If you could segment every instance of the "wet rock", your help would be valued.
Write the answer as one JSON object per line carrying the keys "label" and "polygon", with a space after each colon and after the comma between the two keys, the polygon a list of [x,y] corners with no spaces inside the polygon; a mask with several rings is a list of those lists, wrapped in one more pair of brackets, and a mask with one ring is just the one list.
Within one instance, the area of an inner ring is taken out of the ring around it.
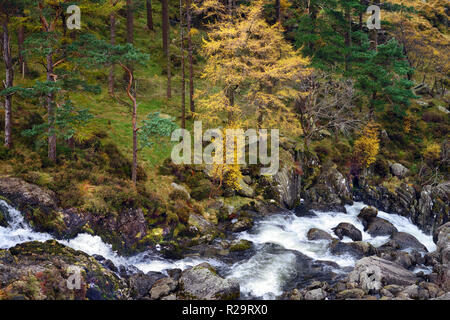
{"label": "wet rock", "polygon": [[306,191],[305,198],[306,202],[314,206],[316,209],[324,211],[334,210],[336,211],[345,212],[345,208],[344,205],[353,203],[352,196],[348,182],[344,176],[337,169],[336,165],[329,163],[323,166],[322,173],[321,173],[315,185]]}
{"label": "wet rock", "polygon": [[237,221],[231,224],[230,229],[233,232],[240,232],[248,230],[253,227],[253,221],[251,218],[247,217],[240,217]]}
{"label": "wet rock", "polygon": [[178,282],[173,279],[169,277],[165,277],[165,278],[160,279],[155,282],[150,291],[150,298],[154,300],[159,299],[170,294],[171,293],[175,291],[178,285]]}
{"label": "wet rock", "polygon": [[210,265],[206,263],[201,264],[183,271],[180,281],[180,290],[177,296],[186,299],[211,300],[229,300],[238,298],[240,294],[240,287],[238,282],[233,279],[224,279],[218,276],[214,268]]}
{"label": "wet rock", "polygon": [[316,228],[312,228],[308,231],[307,236],[308,240],[331,240],[333,239],[331,235],[328,233],[320,229]]}
{"label": "wet rock", "polygon": [[[30,300],[41,300],[46,299],[50,300],[97,299],[130,299],[130,293],[127,283],[113,272],[105,268],[92,257],[84,253],[65,246],[53,240],[42,242],[35,241],[23,243],[6,250],[0,250],[0,282],[3,298],[10,299],[20,296]],[[78,279],[75,274],[80,275]]]}
{"label": "wet rock", "polygon": [[365,294],[365,293],[362,289],[354,288],[355,289],[350,289],[339,292],[336,296],[337,299],[361,299]]}
{"label": "wet rock", "polygon": [[131,295],[133,299],[140,300],[146,298],[144,297],[149,297],[151,289],[155,282],[165,277],[163,273],[157,272],[150,272],[146,274],[142,273],[143,272],[139,272],[134,274],[130,275],[128,280],[131,291]]}
{"label": "wet rock", "polygon": [[358,284],[362,289],[367,291],[374,290],[378,291],[385,285],[393,284],[405,286],[415,284],[418,279],[414,273],[393,262],[374,256],[363,258],[357,262],[353,270],[349,275],[349,281]]}
{"label": "wet rock", "polygon": [[406,167],[399,163],[395,163],[390,166],[390,167],[392,174],[397,177],[402,178],[409,174],[409,169],[406,168]]}
{"label": "wet rock", "polygon": [[272,193],[276,201],[282,206],[286,208],[291,209],[300,202],[301,180],[299,175],[296,169],[296,164],[293,155],[289,152],[281,148],[280,149],[280,167],[277,173],[273,177],[272,188],[274,189]]}
{"label": "wet rock", "polygon": [[356,227],[349,223],[341,223],[336,226],[336,227],[332,228],[333,232],[337,235],[340,240],[342,240],[345,235],[354,241],[361,241],[362,239],[362,235],[361,231],[356,228]]}
{"label": "wet rock", "polygon": [[387,243],[380,247],[381,250],[390,250],[394,249],[395,250],[414,249],[420,252],[428,252],[427,248],[422,244],[413,236],[407,233],[403,232],[395,232],[390,238]]}
{"label": "wet rock", "polygon": [[450,300],[450,292],[448,292],[436,298],[432,299],[433,300]]}
{"label": "wet rock", "polygon": [[230,251],[233,252],[240,251],[244,251],[250,249],[252,246],[252,242],[244,239],[240,239],[242,240],[234,241],[232,242],[229,248]]}
{"label": "wet rock", "polygon": [[176,281],[178,281],[181,276],[182,270],[178,268],[174,268],[176,269],[167,269],[166,271],[169,276]]}
{"label": "wet rock", "polygon": [[325,299],[327,295],[325,291],[321,288],[317,288],[306,292],[304,296],[304,300],[323,300]]}
{"label": "wet rock", "polygon": [[[380,257],[387,260],[392,261],[402,266],[407,269],[408,269],[417,264],[417,256],[414,255],[407,252],[401,251],[389,251],[391,252],[381,254]],[[419,256],[420,258],[420,253]]]}
{"label": "wet rock", "polygon": [[357,241],[348,243],[339,241],[334,239],[330,245],[330,252],[335,255],[343,255],[347,254],[355,257],[360,258],[373,255],[377,253],[377,249],[369,243],[361,241]]}
{"label": "wet rock", "polygon": [[[369,206],[367,206],[363,208],[358,215],[358,218],[362,221],[365,228],[370,221],[372,219],[376,217],[377,217],[378,211],[376,208]],[[363,223],[366,222],[366,224]]]}
{"label": "wet rock", "polygon": [[7,227],[8,225],[8,221],[9,217],[8,210],[7,206],[6,206],[1,203],[0,204],[0,227]]}
{"label": "wet rock", "polygon": [[397,232],[398,232],[398,230],[393,224],[386,220],[378,217],[373,217],[375,218],[371,218],[368,222],[367,228],[365,231],[371,235],[372,237],[381,236],[392,235]]}

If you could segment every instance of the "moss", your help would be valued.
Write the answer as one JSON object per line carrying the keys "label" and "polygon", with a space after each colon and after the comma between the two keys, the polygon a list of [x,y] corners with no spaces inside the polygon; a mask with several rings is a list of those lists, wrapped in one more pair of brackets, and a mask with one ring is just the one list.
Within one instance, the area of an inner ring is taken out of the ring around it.
{"label": "moss", "polygon": [[209,196],[211,192],[212,187],[213,187],[211,182],[206,179],[204,179],[198,182],[198,186],[193,188],[191,193],[191,197],[199,201],[209,198]]}
{"label": "moss", "polygon": [[236,243],[231,245],[230,247],[230,251],[233,252],[240,251],[244,251],[250,249],[253,243],[247,240],[241,239]]}

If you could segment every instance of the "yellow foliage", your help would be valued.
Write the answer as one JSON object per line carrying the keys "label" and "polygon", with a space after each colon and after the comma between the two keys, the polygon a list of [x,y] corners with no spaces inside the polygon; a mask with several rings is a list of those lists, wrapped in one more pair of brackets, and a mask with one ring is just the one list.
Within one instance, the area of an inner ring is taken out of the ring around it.
{"label": "yellow foliage", "polygon": [[284,39],[283,30],[279,24],[269,25],[266,21],[263,14],[264,1],[257,0],[248,5],[241,5],[231,20],[228,15],[222,15],[211,25],[207,39],[203,39],[203,53],[208,59],[201,76],[211,81],[213,87],[199,93],[198,105],[202,118],[216,124],[220,124],[228,116],[228,121],[239,118],[242,124],[252,124],[257,123],[259,127],[271,128],[276,127],[284,131],[299,134],[299,126],[292,104],[295,98],[301,93],[293,89],[295,83],[311,72],[307,67],[310,61],[294,50],[291,44]]}
{"label": "yellow foliage", "polygon": [[367,125],[362,132],[360,137],[355,141],[354,148],[354,155],[356,160],[361,167],[366,168],[376,161],[376,155],[378,154],[380,146],[379,142],[380,142],[379,138],[378,138],[380,126],[376,123],[371,121]]}

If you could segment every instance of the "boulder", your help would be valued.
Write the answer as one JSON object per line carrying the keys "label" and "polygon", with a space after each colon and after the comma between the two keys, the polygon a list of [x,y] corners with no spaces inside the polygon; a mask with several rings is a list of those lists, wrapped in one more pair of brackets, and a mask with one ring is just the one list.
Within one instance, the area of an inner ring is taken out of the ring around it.
{"label": "boulder", "polygon": [[7,250],[0,250],[0,284],[2,288],[2,297],[6,299],[51,300],[118,300],[125,300],[130,298],[130,291],[127,283],[113,272],[105,268],[94,258],[84,253],[65,246],[54,240],[43,242],[33,241],[17,245]]}
{"label": "boulder", "polygon": [[[362,220],[364,227],[366,228],[366,226],[371,219],[377,217],[378,211],[376,208],[369,206],[367,206],[363,208],[358,215],[358,217],[361,221]],[[365,221],[366,223],[365,225],[364,223]]]}
{"label": "boulder", "polygon": [[307,236],[308,240],[331,240],[333,239],[331,235],[328,233],[320,229],[316,228],[312,228],[308,231]]}
{"label": "boulder", "polygon": [[413,236],[407,233],[403,232],[394,232],[388,242],[379,248],[384,251],[387,250],[393,250],[391,249],[397,250],[414,249],[420,252],[428,252],[427,248],[421,243]]}
{"label": "boulder", "polygon": [[376,256],[361,258],[355,265],[354,269],[349,275],[349,283],[355,283],[360,286],[363,290],[367,291],[374,290],[378,291],[384,286],[391,284],[405,286],[415,284],[418,279],[414,273],[393,262],[381,258]]}
{"label": "boulder", "polygon": [[142,273],[143,272],[139,272],[133,274],[129,276],[128,281],[131,291],[131,297],[136,300],[140,300],[146,298],[148,298],[150,294],[150,290],[156,281],[165,277],[163,273],[157,272],[150,272],[146,274]]}
{"label": "boulder", "polygon": [[321,288],[317,288],[306,292],[304,296],[304,300],[323,300],[325,299],[327,295],[325,291]]}
{"label": "boulder", "polygon": [[407,175],[409,174],[409,169],[406,168],[406,167],[399,163],[394,163],[390,165],[391,173],[399,178],[403,178]]}
{"label": "boulder", "polygon": [[365,294],[364,290],[357,288],[352,288],[354,289],[349,289],[339,292],[336,296],[337,299],[361,299]]}
{"label": "boulder", "polygon": [[28,183],[18,178],[13,178],[5,177],[0,179],[0,195],[10,200],[13,204],[21,209],[26,206],[42,208],[41,209],[45,212],[57,209],[57,203],[55,194],[53,191],[45,189],[33,184]]}
{"label": "boulder", "polygon": [[342,173],[338,172],[336,165],[328,163],[322,168],[322,172],[319,176],[315,185],[308,189],[305,194],[305,198],[306,202],[312,204],[315,209],[326,211],[336,210],[335,211],[345,212],[345,208],[344,205],[353,203],[351,191],[347,180]]}
{"label": "boulder", "polygon": [[237,193],[242,196],[244,197],[253,198],[255,195],[255,190],[247,184],[243,178],[241,178],[243,177],[239,178],[237,182],[239,187],[238,188]]}
{"label": "boulder", "polygon": [[155,300],[167,296],[171,293],[175,291],[178,285],[178,282],[173,279],[169,277],[165,277],[156,281],[150,291],[150,295],[151,299]]}
{"label": "boulder", "polygon": [[197,214],[193,213],[191,213],[189,217],[188,224],[190,230],[196,233],[205,234],[212,233],[216,230],[215,229],[214,225],[208,221],[203,217]]}
{"label": "boulder", "polygon": [[8,214],[9,208],[0,201],[0,227],[6,227],[8,226],[9,212]]}
{"label": "boulder", "polygon": [[253,221],[251,218],[247,217],[240,217],[237,221],[231,224],[230,229],[233,232],[240,232],[248,230],[253,227]]}
{"label": "boulder", "polygon": [[238,281],[233,279],[225,279],[219,276],[211,265],[203,262],[202,264],[195,266],[184,271],[183,272],[180,279],[180,289],[178,293],[178,297],[186,299],[205,300],[230,300],[239,298],[240,294],[240,287]]}
{"label": "boulder", "polygon": [[356,228],[356,227],[349,223],[341,223],[336,226],[336,227],[332,228],[333,231],[341,241],[345,235],[354,241],[361,241],[362,239],[362,235],[361,231]]}
{"label": "boulder", "polygon": [[191,198],[190,194],[186,188],[185,187],[178,184],[174,182],[170,184],[174,190],[174,191],[182,193],[184,196],[184,198],[189,199]]}
{"label": "boulder", "polygon": [[367,229],[365,231],[371,235],[372,237],[381,236],[391,235],[398,231],[396,227],[393,224],[386,220],[378,217],[374,217],[376,218],[371,218],[368,223]]}
{"label": "boulder", "polygon": [[369,243],[361,241],[358,241],[347,243],[336,240],[333,240],[330,246],[330,252],[335,255],[350,255],[355,257],[360,258],[373,255],[377,253],[377,249]]}

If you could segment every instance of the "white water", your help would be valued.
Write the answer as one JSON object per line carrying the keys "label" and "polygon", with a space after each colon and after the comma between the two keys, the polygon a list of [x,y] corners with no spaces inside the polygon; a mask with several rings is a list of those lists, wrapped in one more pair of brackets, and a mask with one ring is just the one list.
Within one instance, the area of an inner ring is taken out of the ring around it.
{"label": "white water", "polygon": [[[290,252],[272,253],[259,251],[265,243],[274,243],[286,249],[298,251],[316,260],[326,260],[335,262],[342,267],[352,267],[356,261],[354,257],[332,255],[328,250],[328,240],[308,241],[306,235],[310,228],[318,228],[333,234],[331,229],[342,222],[350,222],[362,232],[363,241],[371,242],[376,247],[383,244],[388,240],[388,236],[378,237],[372,237],[367,233],[363,231],[363,226],[357,218],[358,213],[365,205],[361,203],[355,203],[351,206],[346,206],[347,214],[334,212],[316,212],[317,216],[311,217],[298,217],[293,213],[284,213],[273,215],[256,222],[252,230],[238,234],[238,238],[252,241],[257,249],[257,253],[249,259],[238,262],[228,267],[222,262],[212,259],[190,258],[174,261],[164,259],[154,252],[145,252],[132,257],[122,257],[112,250],[111,245],[104,243],[100,237],[87,234],[80,234],[75,238],[67,241],[63,240],[58,241],[74,249],[83,251],[91,255],[97,254],[111,260],[116,265],[134,266],[144,272],[155,271],[161,271],[165,269],[176,268],[184,269],[205,262],[224,268],[227,278],[236,278],[240,282],[242,295],[266,298],[273,298],[282,293],[283,287],[296,273],[295,266],[295,255]],[[29,241],[45,241],[53,238],[50,234],[34,232],[24,220],[20,212],[10,206],[4,201],[0,201],[0,205],[8,207],[9,217],[9,228],[0,227],[0,249],[9,248],[17,244]],[[378,216],[391,222],[399,231],[406,232],[414,236],[431,251],[437,249],[431,237],[425,234],[406,218],[395,214],[390,214],[379,211]],[[352,241],[345,237],[343,241]]]}

